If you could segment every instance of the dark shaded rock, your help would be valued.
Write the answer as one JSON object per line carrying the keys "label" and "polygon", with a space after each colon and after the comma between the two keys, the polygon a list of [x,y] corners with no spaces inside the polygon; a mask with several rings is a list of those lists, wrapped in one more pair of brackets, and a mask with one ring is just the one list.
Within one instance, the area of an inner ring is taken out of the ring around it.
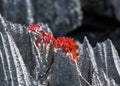
{"label": "dark shaded rock", "polygon": [[118,0],[113,0],[115,1],[111,1],[113,9],[114,14],[116,18],[116,19],[120,21],[120,8],[119,10],[120,6],[120,1]]}
{"label": "dark shaded rock", "polygon": [[115,17],[117,17],[115,18],[119,20],[120,18],[119,19],[120,12],[119,7],[120,1],[118,0],[111,1],[107,0],[81,0],[82,5],[82,9],[86,11],[90,11],[102,16]]}

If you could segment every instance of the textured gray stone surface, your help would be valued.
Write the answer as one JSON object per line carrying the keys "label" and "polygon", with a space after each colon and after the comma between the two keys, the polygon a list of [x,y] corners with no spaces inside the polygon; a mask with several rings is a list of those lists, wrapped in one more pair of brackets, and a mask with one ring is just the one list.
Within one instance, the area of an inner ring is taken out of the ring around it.
{"label": "textured gray stone surface", "polygon": [[1,9],[0,7],[0,14],[1,12],[3,16],[7,18],[7,20],[17,23],[24,24],[34,23],[41,22],[47,23],[52,29],[51,29],[56,36],[61,35],[65,35],[69,32],[75,29],[76,27],[81,25],[82,15],[81,9],[81,5],[79,0],[13,0],[15,1],[11,0],[8,1],[4,0],[0,0],[1,4],[0,2]]}
{"label": "textured gray stone surface", "polygon": [[60,50],[58,49],[56,54],[55,55],[53,67],[51,74],[52,72],[51,77],[50,86],[69,86],[67,85],[72,86],[81,86],[80,83],[81,85],[79,78],[80,77],[76,74],[78,74],[75,66],[77,66],[75,64],[63,55],[61,49]]}
{"label": "textured gray stone surface", "polygon": [[[34,34],[28,34],[24,27],[18,24],[14,24],[7,21],[2,17],[0,15],[0,70],[0,80],[1,86],[53,86],[88,86],[85,80],[86,80],[92,85],[90,86],[119,86],[120,84],[120,59],[116,50],[114,46],[110,40],[108,40],[102,43],[98,43],[96,47],[92,48],[89,42],[85,36],[85,38],[83,43],[82,44],[78,43],[78,51],[79,55],[77,60],[73,61],[69,60],[62,52],[61,49],[53,49],[50,42],[46,48],[42,41],[38,47],[35,46],[33,41],[32,41],[34,37]],[[82,77],[86,78],[85,79],[84,81]],[[49,28],[45,30],[49,31]],[[42,25],[46,27],[44,24]]]}
{"label": "textured gray stone surface", "polygon": [[[96,44],[98,45],[94,48],[93,49],[86,38],[85,38],[84,42],[82,46],[79,47],[83,49],[80,49],[80,56],[77,60],[81,62],[78,62],[80,66],[81,72],[83,73],[82,75],[87,78],[89,82],[90,79],[90,83],[92,80],[92,86],[104,86],[106,85],[111,86],[111,84],[115,82],[116,85],[120,85],[120,59],[117,52],[116,51],[111,41],[109,40],[106,41],[102,43]],[[87,86],[84,84],[83,82],[83,86]],[[114,80],[111,80],[112,79]]]}

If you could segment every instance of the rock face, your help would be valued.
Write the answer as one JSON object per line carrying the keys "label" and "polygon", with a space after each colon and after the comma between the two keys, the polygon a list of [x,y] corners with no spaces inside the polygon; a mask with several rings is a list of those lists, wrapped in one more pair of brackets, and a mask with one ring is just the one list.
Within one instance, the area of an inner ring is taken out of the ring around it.
{"label": "rock face", "polygon": [[[0,75],[1,75],[0,83],[1,83],[1,86],[15,86],[16,84],[17,86],[23,86],[24,85],[24,86],[34,86],[33,83],[34,80],[33,80],[30,78],[30,74],[27,72],[28,71],[26,67],[26,65],[25,62],[23,61],[24,58],[26,58],[26,62],[28,58],[30,58],[29,55],[31,56],[30,52],[25,49],[30,49],[30,47],[28,47],[28,44],[27,45],[26,48],[23,48],[23,46],[25,47],[26,43],[30,43],[30,42],[28,42],[29,40],[28,40],[28,35],[26,35],[26,33],[24,33],[24,31],[25,29],[23,29],[23,27],[21,25],[17,25],[17,28],[15,24],[8,23],[7,21],[4,20],[0,15],[0,65],[1,65],[0,68],[2,69],[0,70]],[[24,39],[22,40],[22,37],[24,37]],[[26,43],[24,43],[26,39]],[[22,44],[23,46],[21,46]],[[25,52],[25,50],[27,51]],[[21,47],[21,50],[20,47]],[[28,57],[28,58],[25,57]],[[23,34],[25,34],[23,35]],[[19,29],[18,29],[19,28]],[[19,32],[20,32],[20,33]],[[25,37],[24,36],[25,36]],[[23,41],[24,41],[24,42]],[[29,54],[29,55],[28,54]],[[29,60],[30,60],[30,59]]]}
{"label": "rock face", "polygon": [[[106,41],[100,44],[99,42],[95,48],[92,48],[87,39],[85,37],[83,45],[80,46],[80,58],[78,58],[78,62],[80,66],[80,68],[82,75],[89,81],[90,79],[92,86],[103,86],[107,85],[110,86],[115,83],[120,84],[120,68],[119,70],[120,66],[120,59],[117,52],[116,51],[111,41],[109,40]],[[112,81],[113,79],[113,83]],[[83,85],[84,86],[84,82]]]}
{"label": "rock face", "polygon": [[[47,0],[35,0],[37,1],[31,0],[13,0],[15,1],[10,0],[8,1],[4,0],[0,0],[0,14],[1,12],[3,16],[7,18],[6,19],[15,23],[26,24],[32,23],[36,23],[41,22],[48,23],[48,25],[53,29],[51,29],[56,36],[60,35],[64,35],[71,31],[75,29],[76,27],[81,25],[82,15],[81,9],[81,5],[79,0]],[[66,28],[68,29],[63,29]]]}
{"label": "rock face", "polygon": [[[108,40],[102,43],[98,43],[96,47],[92,48],[90,44],[87,39],[88,38],[85,38],[83,44],[77,43],[78,47],[78,59],[73,61],[69,60],[62,52],[61,49],[53,49],[51,45],[51,43],[50,42],[46,48],[42,41],[38,47],[37,48],[34,44],[32,40],[33,34],[28,34],[28,33],[24,27],[18,24],[14,24],[7,21],[2,17],[0,15],[0,70],[0,80],[1,86],[53,86],[88,86],[88,82],[92,86],[119,86],[120,84],[120,59],[116,50],[114,46],[110,40]],[[49,30],[44,24],[43,26],[47,28],[46,29],[48,32]],[[82,78],[84,77],[85,79]]]}

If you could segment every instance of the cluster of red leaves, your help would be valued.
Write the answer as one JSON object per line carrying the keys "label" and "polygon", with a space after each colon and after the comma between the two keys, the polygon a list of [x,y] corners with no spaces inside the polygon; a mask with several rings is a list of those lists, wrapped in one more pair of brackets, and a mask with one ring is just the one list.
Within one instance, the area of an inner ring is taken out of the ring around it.
{"label": "cluster of red leaves", "polygon": [[38,47],[38,45],[42,39],[45,44],[45,45],[49,45],[48,44],[51,40],[53,44],[53,48],[54,47],[58,46],[56,44],[56,40],[53,35],[52,33],[43,31],[44,30],[39,30],[38,33],[43,37],[41,38],[37,38],[35,42]]}
{"label": "cluster of red leaves", "polygon": [[31,24],[27,26],[27,30],[37,30],[35,29],[40,28],[40,25],[39,24]]}
{"label": "cluster of red leaves", "polygon": [[[58,37],[56,40],[53,35],[53,34],[49,32],[45,32],[44,30],[37,30],[37,32],[41,37],[36,38],[35,42],[37,47],[38,45],[41,41],[41,40],[45,43],[46,47],[51,40],[52,42],[52,44],[53,48],[57,48],[58,47],[62,48],[62,51],[66,54],[68,54],[68,57],[72,60],[77,58],[76,53],[76,44],[73,40],[72,38],[64,37]],[[28,25],[27,29],[28,31],[31,30],[36,31],[37,28],[40,28],[40,25],[38,24],[32,24]]]}
{"label": "cluster of red leaves", "polygon": [[60,47],[58,46],[62,47],[63,52],[68,53],[69,53],[68,57],[71,59],[76,59],[77,55],[76,57],[76,44],[73,40],[72,38],[64,37],[58,37],[57,40],[57,46]]}

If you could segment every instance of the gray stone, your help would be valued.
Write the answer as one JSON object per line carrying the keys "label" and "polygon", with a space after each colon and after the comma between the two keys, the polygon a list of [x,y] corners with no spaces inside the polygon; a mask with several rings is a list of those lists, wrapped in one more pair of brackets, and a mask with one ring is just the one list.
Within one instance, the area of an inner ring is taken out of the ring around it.
{"label": "gray stone", "polygon": [[71,61],[66,57],[64,56],[61,49],[58,49],[55,55],[53,66],[52,72],[50,73],[52,73],[51,76],[50,86],[81,86],[80,83],[81,85],[79,78],[78,73],[75,66],[77,65],[73,64],[75,63]]}
{"label": "gray stone", "polygon": [[[27,85],[32,86],[29,75],[26,68],[21,55],[18,48],[17,48],[15,43],[14,42],[12,38],[7,31],[5,35],[5,32],[3,35],[1,32],[1,39],[2,43],[0,51],[1,55],[1,57],[0,55],[2,63],[3,64],[2,69],[4,72],[4,77],[0,77],[4,79],[5,79],[6,83],[7,81],[6,85],[11,85],[9,86],[17,85],[21,85],[19,86],[23,85]],[[4,66],[5,65],[7,66]]]}
{"label": "gray stone", "polygon": [[[51,44],[51,41],[46,47],[42,40],[37,47],[36,44],[35,46],[34,39],[36,35],[33,33],[28,33],[24,27],[25,26],[23,26],[19,24],[14,24],[5,20],[1,15],[0,18],[0,70],[0,80],[1,86],[88,86],[88,84],[91,84],[91,86],[119,86],[120,84],[120,59],[118,54],[114,46],[110,40],[108,40],[102,43],[98,43],[96,47],[94,48],[93,49],[86,37],[85,38],[83,43],[81,43],[77,42],[78,48],[78,52],[79,54],[77,59],[75,60],[71,60],[65,56],[65,55],[60,48],[53,48]],[[44,30],[49,31],[51,30],[47,27],[47,26],[42,23],[40,23],[40,24]]]}
{"label": "gray stone", "polygon": [[[119,79],[120,81],[120,68],[119,70],[120,66],[120,59],[117,52],[116,51],[111,41],[109,40],[106,41],[102,43],[97,44],[97,46],[93,49],[90,45],[87,39],[85,37],[84,43],[83,41],[83,45],[80,46],[80,43],[79,46],[78,45],[80,51],[78,52],[80,52],[78,60],[77,60],[79,65],[79,69],[81,72],[82,76],[92,84],[92,86],[104,86],[108,85],[109,86],[113,86],[111,85],[115,86],[120,84]],[[82,80],[81,79],[81,83],[83,86],[87,86],[87,84]],[[111,78],[113,79],[111,82]]]}
{"label": "gray stone", "polygon": [[81,5],[79,0],[35,0],[37,1],[31,0],[14,0],[14,4],[12,0],[7,1],[5,0],[0,0],[1,1],[0,5],[2,9],[0,9],[1,12],[3,16],[7,18],[7,20],[17,23],[24,24],[34,23],[43,22],[48,24],[52,31],[56,36],[65,35],[69,32],[73,30],[77,27],[81,25],[82,15],[81,9]]}

